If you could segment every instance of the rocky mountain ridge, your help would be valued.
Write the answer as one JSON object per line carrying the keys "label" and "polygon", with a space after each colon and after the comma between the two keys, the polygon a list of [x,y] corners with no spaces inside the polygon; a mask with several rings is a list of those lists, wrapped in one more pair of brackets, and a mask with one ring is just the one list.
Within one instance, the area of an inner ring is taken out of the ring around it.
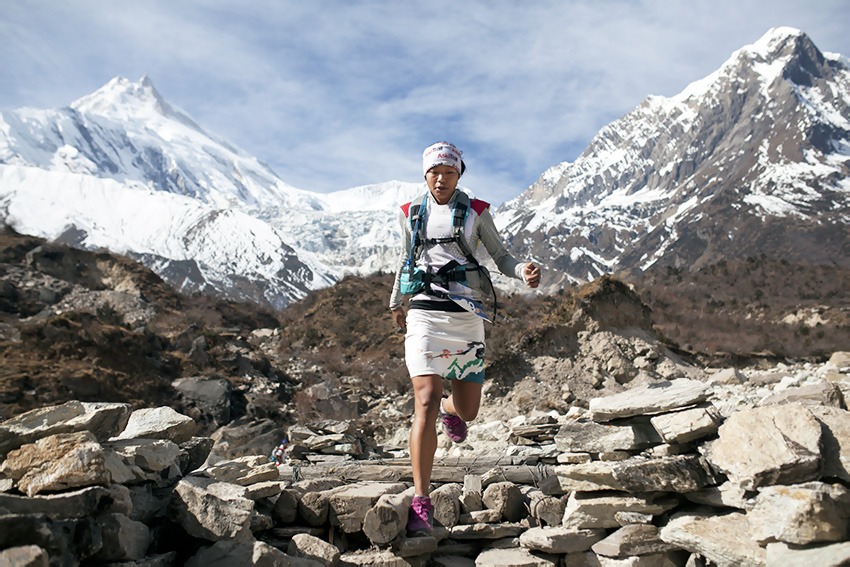
{"label": "rocky mountain ridge", "polygon": [[842,56],[821,53],[802,31],[780,27],[735,53],[716,73],[694,83],[674,98],[650,97],[631,112],[601,130],[576,162],[554,166],[523,194],[498,209],[497,222],[519,255],[534,257],[566,281],[587,281],[607,272],[642,272],[653,266],[695,270],[714,263],[762,256],[801,265],[850,265],[847,235],[850,205],[850,69]]}
{"label": "rocky mountain ridge", "polygon": [[[762,256],[803,265],[847,265],[848,173],[850,72],[844,57],[821,53],[801,31],[781,27],[735,53],[721,69],[671,98],[650,97],[632,112],[602,129],[575,163],[562,163],[545,172],[537,183],[494,213],[516,256],[534,258],[544,266],[543,289],[550,292],[609,273],[638,273],[652,267],[699,268],[719,262]],[[107,249],[139,259],[179,289],[262,303],[277,309],[348,276],[393,271],[398,253],[397,205],[423,191],[422,183],[389,182],[322,195],[289,186],[255,158],[205,130],[158,93],[148,77],[136,83],[119,77],[65,109],[3,111],[0,121],[0,217],[18,231],[89,249]],[[496,284],[510,290],[512,281],[496,276]]]}

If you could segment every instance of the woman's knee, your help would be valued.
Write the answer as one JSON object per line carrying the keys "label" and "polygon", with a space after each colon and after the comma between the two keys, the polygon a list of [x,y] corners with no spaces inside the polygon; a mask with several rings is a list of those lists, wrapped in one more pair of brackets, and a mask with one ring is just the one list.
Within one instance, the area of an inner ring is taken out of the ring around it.
{"label": "woman's knee", "polygon": [[438,410],[442,395],[442,385],[439,379],[418,379],[426,377],[417,377],[414,381],[414,397],[416,406],[422,408],[426,413],[435,412]]}
{"label": "woman's knee", "polygon": [[477,417],[480,408],[480,404],[476,404],[465,407],[463,405],[459,405],[455,402],[455,409],[458,416],[463,420],[467,422],[472,421]]}

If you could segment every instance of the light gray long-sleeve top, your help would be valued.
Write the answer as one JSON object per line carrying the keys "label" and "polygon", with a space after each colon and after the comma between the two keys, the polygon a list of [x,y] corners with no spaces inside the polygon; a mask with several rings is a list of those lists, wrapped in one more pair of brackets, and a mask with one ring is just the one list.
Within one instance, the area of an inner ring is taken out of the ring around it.
{"label": "light gray long-sleeve top", "polygon": [[[509,277],[523,279],[523,270],[526,263],[517,261],[507,250],[496,228],[488,207],[471,207],[464,227],[464,236],[470,250],[475,251],[481,243],[495,263],[501,273]],[[446,236],[451,227],[451,213],[459,188],[446,205],[439,205],[429,192],[427,198],[427,215],[422,216],[425,222],[425,234],[427,238]],[[450,260],[455,259],[461,264],[469,264],[457,243],[429,245],[416,261],[416,265],[426,271],[430,267],[434,272]],[[398,258],[398,262],[393,289],[389,304],[390,309],[395,309],[401,305],[400,277],[407,261],[411,245],[412,231],[408,217],[403,209],[398,213],[402,236],[402,248]],[[470,297],[477,300],[482,300],[481,289],[476,286],[471,288],[452,282],[448,290],[435,284],[434,289]],[[423,295],[412,298],[434,300],[435,297]],[[419,204],[422,200],[421,196],[411,204]],[[480,213],[474,209],[481,209]]]}

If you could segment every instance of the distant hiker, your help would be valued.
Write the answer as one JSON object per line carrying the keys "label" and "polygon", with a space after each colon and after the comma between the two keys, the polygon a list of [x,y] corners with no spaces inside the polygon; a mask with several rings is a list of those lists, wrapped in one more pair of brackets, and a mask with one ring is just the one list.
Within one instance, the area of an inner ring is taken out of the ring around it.
{"label": "distant hiker", "polygon": [[[467,423],[478,415],[484,378],[485,320],[488,316],[482,303],[493,291],[487,270],[478,263],[473,253],[481,242],[500,271],[507,276],[522,279],[533,289],[540,284],[540,269],[531,262],[520,263],[508,253],[498,233],[486,202],[471,198],[456,187],[466,167],[459,149],[447,142],[437,142],[423,151],[423,170],[428,191],[415,200],[402,206],[400,217],[404,244],[389,305],[395,325],[405,332],[405,359],[414,390],[415,408],[409,443],[415,491],[407,526],[409,533],[431,530],[433,508],[429,499],[430,483],[437,440],[434,423],[439,415],[445,433],[455,443],[463,442],[467,435]],[[451,395],[443,395],[443,379],[451,379]],[[411,296],[407,315],[402,306],[402,296]]]}
{"label": "distant hiker", "polygon": [[279,445],[272,452],[269,458],[269,460],[275,463],[275,465],[280,466],[286,462],[286,457],[285,452],[287,441],[286,439],[283,439]]}

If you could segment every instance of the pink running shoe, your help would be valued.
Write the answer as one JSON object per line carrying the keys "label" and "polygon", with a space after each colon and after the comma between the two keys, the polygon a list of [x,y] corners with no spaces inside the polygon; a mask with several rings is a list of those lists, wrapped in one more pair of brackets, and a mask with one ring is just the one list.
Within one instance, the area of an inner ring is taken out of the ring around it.
{"label": "pink running shoe", "polygon": [[467,423],[458,416],[444,412],[443,413],[442,406],[439,413],[442,424],[443,430],[452,442],[457,443],[461,443],[467,438],[468,430]]}
{"label": "pink running shoe", "polygon": [[432,528],[432,524],[433,506],[429,497],[425,496],[414,496],[412,501],[406,528],[408,532],[412,534],[418,532],[429,532]]}

